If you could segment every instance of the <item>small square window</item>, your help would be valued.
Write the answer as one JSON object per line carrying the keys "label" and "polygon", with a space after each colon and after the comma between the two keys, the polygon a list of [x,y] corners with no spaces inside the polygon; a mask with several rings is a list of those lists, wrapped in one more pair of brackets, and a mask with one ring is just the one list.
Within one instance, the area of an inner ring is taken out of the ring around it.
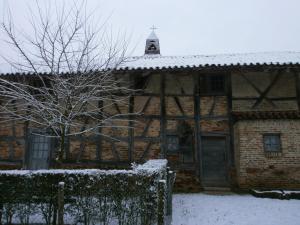
{"label": "small square window", "polygon": [[263,136],[264,146],[264,150],[267,152],[280,152],[281,150],[281,143],[280,134],[264,134]]}

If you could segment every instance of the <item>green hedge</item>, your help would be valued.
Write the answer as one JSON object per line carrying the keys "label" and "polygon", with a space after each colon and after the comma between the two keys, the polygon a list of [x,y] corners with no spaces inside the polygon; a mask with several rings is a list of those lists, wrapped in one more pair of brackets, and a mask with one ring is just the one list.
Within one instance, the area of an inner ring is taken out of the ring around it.
{"label": "green hedge", "polygon": [[[159,201],[163,202],[164,207],[167,211],[169,199],[158,199],[158,188],[160,180],[168,181],[163,189],[165,193],[164,198],[170,198],[171,187],[169,187],[173,182],[169,180],[166,164],[166,160],[152,160],[142,166],[137,166],[131,170],[57,170],[25,171],[0,171],[0,196],[1,218],[2,224],[9,224],[13,223],[26,224],[40,223],[47,224],[57,224],[57,216],[58,200],[57,195],[59,182],[64,182],[64,218],[65,224],[112,224],[125,225],[140,224],[144,225],[157,224],[157,219],[159,205]],[[163,215],[167,214],[164,210]]]}

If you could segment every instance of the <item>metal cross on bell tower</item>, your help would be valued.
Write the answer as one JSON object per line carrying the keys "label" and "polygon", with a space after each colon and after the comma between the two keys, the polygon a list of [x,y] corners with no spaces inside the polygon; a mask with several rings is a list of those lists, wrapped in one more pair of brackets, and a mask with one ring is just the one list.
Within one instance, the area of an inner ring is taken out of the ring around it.
{"label": "metal cross on bell tower", "polygon": [[153,25],[152,26],[150,29],[154,32],[156,29],[159,29]]}

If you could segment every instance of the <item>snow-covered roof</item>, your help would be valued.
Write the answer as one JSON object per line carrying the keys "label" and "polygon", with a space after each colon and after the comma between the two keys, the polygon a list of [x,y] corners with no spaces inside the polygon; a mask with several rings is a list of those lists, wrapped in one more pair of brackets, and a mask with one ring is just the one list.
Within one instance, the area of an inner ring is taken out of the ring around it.
{"label": "snow-covered roof", "polygon": [[165,69],[163,68],[172,69],[178,68],[201,67],[210,67],[215,66],[219,67],[236,66],[268,65],[300,65],[300,52],[264,52],[262,53],[255,53],[233,54],[205,55],[176,56],[149,55],[139,56],[141,57],[131,57],[126,60],[123,64],[118,67],[118,70],[125,70],[148,69]]}
{"label": "snow-covered roof", "polygon": [[[163,56],[159,54],[146,54],[142,56],[130,57],[126,58],[126,60],[117,67],[117,71],[140,70],[144,70],[169,69],[192,68],[219,67],[244,66],[261,66],[265,65],[270,66],[274,65],[277,66],[283,66],[287,65],[292,66],[300,66],[300,52],[295,52],[288,51],[284,52],[271,52],[253,53],[231,54],[205,55],[174,56]],[[31,74],[30,72],[26,73],[10,72],[4,72],[4,69],[0,68],[0,75],[15,75],[20,74],[27,75]],[[49,74],[45,71],[44,73],[42,74]],[[66,71],[65,73],[70,73]]]}

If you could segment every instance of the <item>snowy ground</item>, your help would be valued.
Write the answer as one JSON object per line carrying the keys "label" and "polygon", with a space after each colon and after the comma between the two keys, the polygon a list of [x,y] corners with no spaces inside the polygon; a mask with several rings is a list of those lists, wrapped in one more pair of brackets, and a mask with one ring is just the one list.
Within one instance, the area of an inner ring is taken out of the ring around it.
{"label": "snowy ground", "polygon": [[300,225],[300,200],[280,200],[274,199],[256,198],[250,195],[238,195],[234,194],[230,195],[210,195],[200,193],[202,194],[173,194],[173,221],[172,225]]}

